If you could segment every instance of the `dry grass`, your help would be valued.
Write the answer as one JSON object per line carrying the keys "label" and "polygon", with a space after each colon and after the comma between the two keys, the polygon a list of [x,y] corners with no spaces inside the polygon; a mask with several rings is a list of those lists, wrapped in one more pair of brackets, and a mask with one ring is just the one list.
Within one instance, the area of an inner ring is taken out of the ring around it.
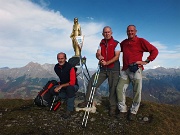
{"label": "dry grass", "polygon": [[[5,99],[0,99],[0,135],[35,135],[50,135],[54,134],[61,135],[80,135],[84,134],[89,135],[103,135],[110,134],[115,135],[113,134],[126,135],[180,135],[180,106],[175,106],[163,104],[159,104],[148,102],[143,101],[139,110],[136,121],[130,122],[125,119],[119,119],[115,117],[108,117],[108,103],[107,98],[102,98],[102,105],[97,107],[97,113],[94,114],[90,114],[89,120],[86,128],[82,128],[81,125],[82,119],[84,112],[76,112],[70,119],[66,120],[62,119],[60,115],[65,111],[63,105],[57,112],[51,112],[46,109],[48,108],[39,108],[33,105],[33,100],[11,99],[13,100]],[[145,117],[149,117],[149,121],[145,122],[141,119]],[[131,99],[127,98],[128,106],[131,102]]]}

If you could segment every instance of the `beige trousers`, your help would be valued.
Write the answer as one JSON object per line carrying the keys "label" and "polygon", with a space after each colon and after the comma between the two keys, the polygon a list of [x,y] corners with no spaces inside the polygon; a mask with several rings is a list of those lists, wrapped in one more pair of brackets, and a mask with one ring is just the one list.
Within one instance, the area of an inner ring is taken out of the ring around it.
{"label": "beige trousers", "polygon": [[126,92],[128,85],[129,87],[130,82],[132,82],[133,88],[133,100],[132,105],[130,109],[130,112],[134,114],[136,114],[139,108],[141,100],[142,83],[142,69],[140,68],[134,73],[129,71],[129,69],[120,72],[120,78],[117,86],[116,93],[117,91],[118,107],[121,113],[122,112],[127,112],[126,97]]}

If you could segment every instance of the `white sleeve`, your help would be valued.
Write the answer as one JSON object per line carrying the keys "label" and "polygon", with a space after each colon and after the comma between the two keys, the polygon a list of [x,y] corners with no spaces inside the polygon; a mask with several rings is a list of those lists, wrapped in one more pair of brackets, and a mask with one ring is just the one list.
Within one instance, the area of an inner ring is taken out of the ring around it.
{"label": "white sleeve", "polygon": [[115,51],[121,51],[120,44],[118,43],[115,49]]}

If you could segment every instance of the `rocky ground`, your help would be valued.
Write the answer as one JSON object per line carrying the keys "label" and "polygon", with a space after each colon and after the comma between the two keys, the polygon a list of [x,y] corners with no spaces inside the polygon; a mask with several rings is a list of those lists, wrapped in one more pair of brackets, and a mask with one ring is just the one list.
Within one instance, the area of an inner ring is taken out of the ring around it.
{"label": "rocky ground", "polygon": [[[175,134],[173,135],[180,133],[180,114],[177,112],[180,112],[180,107],[174,106],[156,104],[152,104],[148,102],[142,102],[139,112],[135,121],[129,121],[125,119],[127,118],[121,119],[118,117],[108,117],[108,101],[106,97],[101,100],[101,105],[98,105],[97,108],[96,113],[91,113],[88,120],[87,127],[83,128],[81,125],[84,114],[84,111],[75,112],[71,117],[72,118],[64,119],[60,116],[65,112],[65,106],[63,103],[57,111],[49,111],[49,108],[42,108],[38,107],[33,104],[33,100],[25,100],[19,99],[9,100],[5,99],[0,101],[0,121],[1,119],[0,128],[0,135],[62,135],[106,135],[110,134],[115,135],[115,134],[120,135],[144,135],[148,135]],[[129,104],[131,99],[128,99]]]}

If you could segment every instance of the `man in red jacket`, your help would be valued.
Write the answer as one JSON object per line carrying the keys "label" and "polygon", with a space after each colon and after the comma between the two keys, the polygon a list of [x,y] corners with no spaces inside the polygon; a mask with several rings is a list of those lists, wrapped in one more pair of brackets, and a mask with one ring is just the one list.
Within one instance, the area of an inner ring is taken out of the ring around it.
{"label": "man in red jacket", "polygon": [[[113,39],[112,35],[112,31],[110,27],[108,26],[107,26],[103,28],[103,32],[102,34],[104,37],[104,39],[102,39],[99,45],[96,55],[96,57],[101,65],[98,81],[97,80],[96,88],[97,88],[107,79],[108,79],[109,89],[109,95],[110,109],[109,114],[110,116],[114,116],[116,111],[117,105],[117,100],[116,89],[119,78],[120,66],[119,58],[120,54],[120,47],[119,42]],[[88,84],[85,102],[78,104],[78,107],[85,108],[89,99],[90,94],[95,74],[94,74],[90,80]]]}
{"label": "man in red jacket", "polygon": [[[136,36],[136,31],[137,33],[136,27],[133,25],[129,25],[127,28],[127,33],[128,39],[126,39],[120,43],[121,47],[121,51],[123,52],[123,65],[122,70],[120,74],[120,78],[117,87],[117,89],[118,107],[120,111],[120,116],[124,117],[127,111],[126,100],[126,90],[130,82],[132,82],[133,88],[133,100],[131,108],[129,110],[128,115],[128,119],[130,120],[134,120],[135,118],[140,105],[141,100],[142,82],[142,72],[144,68],[143,65],[145,65],[154,60],[158,54],[158,52],[157,48],[144,39]],[[149,52],[150,54],[145,61],[142,60],[143,54],[143,52]]]}

